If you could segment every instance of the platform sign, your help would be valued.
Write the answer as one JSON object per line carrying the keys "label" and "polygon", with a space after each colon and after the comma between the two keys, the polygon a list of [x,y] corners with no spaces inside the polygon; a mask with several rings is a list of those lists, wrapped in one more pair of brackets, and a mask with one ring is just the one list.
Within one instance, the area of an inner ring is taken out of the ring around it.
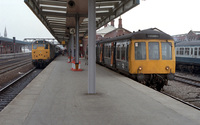
{"label": "platform sign", "polygon": [[65,41],[61,41],[63,42],[60,44],[65,45],[66,44]]}
{"label": "platform sign", "polygon": [[75,34],[75,28],[70,28],[70,34]]}

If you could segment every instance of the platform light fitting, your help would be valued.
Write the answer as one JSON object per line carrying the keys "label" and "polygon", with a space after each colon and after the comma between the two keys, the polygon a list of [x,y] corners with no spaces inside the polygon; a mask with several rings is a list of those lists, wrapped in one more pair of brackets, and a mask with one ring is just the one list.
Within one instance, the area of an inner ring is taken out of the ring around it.
{"label": "platform light fitting", "polygon": [[69,7],[74,7],[75,6],[75,2],[72,0],[70,0],[68,3]]}

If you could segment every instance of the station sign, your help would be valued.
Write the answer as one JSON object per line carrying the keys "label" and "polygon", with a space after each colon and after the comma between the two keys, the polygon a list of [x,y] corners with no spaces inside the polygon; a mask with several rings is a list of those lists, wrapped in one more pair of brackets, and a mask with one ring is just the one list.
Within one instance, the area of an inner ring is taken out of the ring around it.
{"label": "station sign", "polygon": [[65,41],[61,41],[63,42],[60,44],[65,45],[66,44]]}
{"label": "station sign", "polygon": [[147,36],[146,34],[147,38],[160,38],[160,35],[158,34],[147,34]]}

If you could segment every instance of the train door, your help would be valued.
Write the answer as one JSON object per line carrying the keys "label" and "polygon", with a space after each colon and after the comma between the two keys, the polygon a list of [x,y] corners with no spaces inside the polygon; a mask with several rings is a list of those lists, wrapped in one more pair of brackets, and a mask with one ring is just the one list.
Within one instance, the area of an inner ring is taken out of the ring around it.
{"label": "train door", "polygon": [[100,63],[104,62],[103,61],[103,44],[100,44]]}
{"label": "train door", "polygon": [[100,62],[100,45],[98,44],[96,44],[96,58],[97,62]]}
{"label": "train door", "polygon": [[113,66],[114,60],[114,42],[112,42],[111,45],[111,62],[110,66]]}

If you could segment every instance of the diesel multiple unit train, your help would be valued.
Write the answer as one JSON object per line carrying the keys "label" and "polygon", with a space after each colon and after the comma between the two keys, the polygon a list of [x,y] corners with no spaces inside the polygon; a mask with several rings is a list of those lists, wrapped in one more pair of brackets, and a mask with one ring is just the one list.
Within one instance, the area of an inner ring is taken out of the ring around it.
{"label": "diesel multiple unit train", "polygon": [[156,28],[152,28],[150,29],[144,30],[121,36],[114,38],[107,39],[101,40],[96,42],[96,62],[100,64],[128,75],[138,81],[148,86],[156,88],[159,92],[168,81],[174,78],[175,68],[176,64],[175,57],[175,50],[173,38],[169,35]]}
{"label": "diesel multiple unit train", "polygon": [[188,41],[186,42],[182,42],[176,43],[175,47],[176,51],[176,62],[177,66],[175,67],[179,70],[184,71],[189,71],[190,73],[199,72],[200,68],[200,41]]}
{"label": "diesel multiple unit train", "polygon": [[38,68],[43,68],[49,64],[60,52],[60,48],[58,46],[54,45],[47,41],[39,40],[37,41],[35,41],[32,45],[32,61],[33,65],[37,67]]}

